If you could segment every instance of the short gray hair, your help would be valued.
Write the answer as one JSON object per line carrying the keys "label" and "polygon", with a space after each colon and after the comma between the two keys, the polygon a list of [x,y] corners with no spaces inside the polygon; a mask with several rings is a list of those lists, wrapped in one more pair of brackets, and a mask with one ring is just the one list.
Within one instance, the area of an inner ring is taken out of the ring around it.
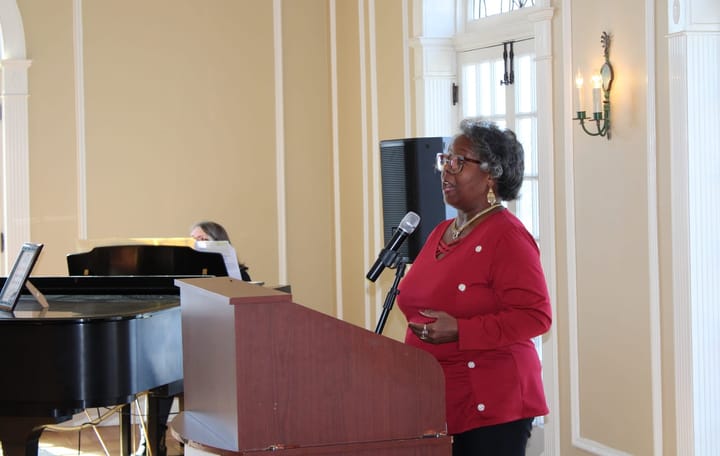
{"label": "short gray hair", "polygon": [[496,181],[495,192],[503,201],[511,201],[518,197],[524,177],[524,149],[513,131],[506,129],[500,129],[495,123],[485,120],[474,118],[466,118],[461,121],[459,127],[460,131],[459,135],[466,137],[471,143],[473,152],[479,160],[483,161],[483,168]]}

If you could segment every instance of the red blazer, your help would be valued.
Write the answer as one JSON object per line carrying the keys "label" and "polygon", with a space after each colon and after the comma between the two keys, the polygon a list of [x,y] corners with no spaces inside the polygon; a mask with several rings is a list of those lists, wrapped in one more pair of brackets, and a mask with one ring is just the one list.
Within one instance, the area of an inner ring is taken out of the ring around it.
{"label": "red blazer", "polygon": [[399,286],[398,305],[409,321],[426,323],[429,319],[419,314],[420,310],[430,309],[445,311],[458,319],[459,341],[437,345],[423,342],[408,329],[405,342],[429,352],[435,356],[443,368],[446,382],[446,409],[449,434],[456,434],[475,428],[548,414],[541,378],[541,364],[531,339],[548,331],[552,322],[549,297],[536,243],[519,220],[507,209],[492,214],[478,225],[441,259],[434,258],[438,243],[452,219],[442,222],[434,230]]}

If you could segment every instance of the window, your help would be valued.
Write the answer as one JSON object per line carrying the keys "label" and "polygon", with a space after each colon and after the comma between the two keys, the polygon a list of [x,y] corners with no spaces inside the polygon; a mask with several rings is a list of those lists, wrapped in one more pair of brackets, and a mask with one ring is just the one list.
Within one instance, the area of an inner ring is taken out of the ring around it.
{"label": "window", "polygon": [[[524,150],[525,174],[520,194],[517,200],[508,202],[507,206],[522,222],[540,245],[538,137],[537,132],[538,119],[536,89],[537,85],[534,43],[533,38],[512,43],[512,65],[508,44],[501,43],[458,53],[457,61],[460,96],[460,117],[481,117],[514,131]],[[539,357],[543,360],[542,337],[536,337],[533,341]],[[534,425],[541,425],[545,422],[541,416],[534,420]],[[514,82],[507,84],[500,82],[511,78]],[[469,3],[479,3],[473,0]]]}
{"label": "window", "polygon": [[496,122],[499,126],[509,128],[515,132],[525,151],[525,178],[519,199],[511,202],[507,205],[522,221],[538,242],[540,237],[539,221],[537,127],[535,59],[532,40],[513,43],[514,58],[513,63],[514,84],[500,84],[504,79],[506,69],[503,57],[503,45],[465,52],[461,52],[458,56],[460,88],[460,109],[461,117],[481,117]]}

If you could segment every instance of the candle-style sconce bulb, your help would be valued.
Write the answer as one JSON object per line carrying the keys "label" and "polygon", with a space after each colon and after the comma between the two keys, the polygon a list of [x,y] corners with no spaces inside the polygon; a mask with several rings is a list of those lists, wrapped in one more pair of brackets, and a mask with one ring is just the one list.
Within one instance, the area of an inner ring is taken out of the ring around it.
{"label": "candle-style sconce bulb", "polygon": [[[578,120],[582,129],[589,135],[594,136],[604,136],[610,139],[610,92],[614,76],[614,72],[609,60],[610,35],[606,32],[602,32],[601,39],[605,61],[598,72],[596,72],[591,76],[592,86],[592,118],[588,118],[585,111],[582,107],[582,94],[583,78],[579,68],[575,78],[578,104],[576,108],[577,116],[572,120]],[[585,120],[591,120],[595,122],[595,132],[588,130],[585,124]]]}
{"label": "candle-style sconce bulb", "polygon": [[584,79],[580,69],[578,69],[575,77],[576,91],[576,111],[580,117],[580,112],[582,111],[583,99],[582,95],[583,91]]}

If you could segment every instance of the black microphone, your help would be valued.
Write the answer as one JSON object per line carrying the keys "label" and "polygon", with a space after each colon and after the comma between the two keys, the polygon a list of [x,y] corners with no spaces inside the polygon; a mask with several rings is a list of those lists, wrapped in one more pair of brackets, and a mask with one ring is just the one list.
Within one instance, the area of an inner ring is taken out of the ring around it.
{"label": "black microphone", "polygon": [[377,259],[366,275],[367,280],[375,282],[386,266],[387,267],[392,266],[398,254],[397,252],[402,244],[408,236],[414,232],[420,222],[420,216],[414,212],[410,211],[404,216],[390,241],[386,245],[381,251]]}

